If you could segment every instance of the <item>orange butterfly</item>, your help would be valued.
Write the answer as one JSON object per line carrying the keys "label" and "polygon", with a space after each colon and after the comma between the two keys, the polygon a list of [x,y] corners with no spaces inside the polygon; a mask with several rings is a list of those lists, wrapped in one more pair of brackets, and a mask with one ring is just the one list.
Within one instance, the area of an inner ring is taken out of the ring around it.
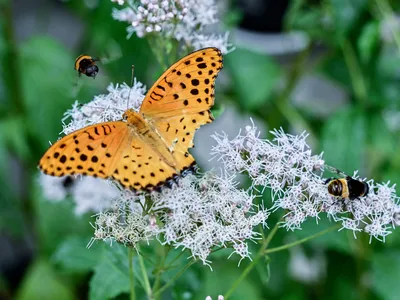
{"label": "orange butterfly", "polygon": [[214,86],[216,77],[223,66],[221,52],[216,48],[206,48],[194,52],[181,59],[164,72],[149,91],[143,101],[139,113],[129,108],[123,115],[123,120],[112,122],[105,122],[85,127],[64,137],[49,148],[39,162],[39,168],[46,174],[53,176],[61,176],[78,174],[104,178],[112,178],[116,180],[123,186],[137,191],[158,189],[166,183],[171,185],[171,180],[178,176],[183,175],[195,165],[195,161],[187,149],[193,147],[194,133],[200,126],[214,121],[210,109],[214,102]]}

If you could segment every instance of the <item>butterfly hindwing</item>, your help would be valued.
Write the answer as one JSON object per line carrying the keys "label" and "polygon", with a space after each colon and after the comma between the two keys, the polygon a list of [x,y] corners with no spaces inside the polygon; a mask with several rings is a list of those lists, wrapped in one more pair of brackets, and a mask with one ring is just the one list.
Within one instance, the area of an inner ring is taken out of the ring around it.
{"label": "butterfly hindwing", "polygon": [[155,187],[160,187],[167,181],[171,180],[178,174],[174,167],[167,164],[153,148],[135,133],[132,133],[132,139],[131,143],[122,154],[115,167],[112,178],[117,180],[124,186],[136,190],[151,190]]}

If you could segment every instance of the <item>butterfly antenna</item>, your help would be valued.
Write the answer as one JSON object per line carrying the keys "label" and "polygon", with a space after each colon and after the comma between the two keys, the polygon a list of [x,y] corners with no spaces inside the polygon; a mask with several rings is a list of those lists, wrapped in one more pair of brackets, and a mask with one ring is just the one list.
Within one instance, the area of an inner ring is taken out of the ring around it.
{"label": "butterfly antenna", "polygon": [[129,109],[129,104],[131,91],[133,87],[134,81],[134,65],[132,65],[131,81],[130,89],[128,95],[127,105],[127,109]]}

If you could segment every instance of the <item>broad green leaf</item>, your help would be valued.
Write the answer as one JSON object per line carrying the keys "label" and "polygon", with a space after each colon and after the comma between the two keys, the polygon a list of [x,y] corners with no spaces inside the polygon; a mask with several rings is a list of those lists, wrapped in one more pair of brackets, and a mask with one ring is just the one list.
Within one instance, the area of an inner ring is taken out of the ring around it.
{"label": "broad green leaf", "polygon": [[386,249],[381,252],[377,253],[373,253],[371,259],[372,264],[371,275],[371,283],[374,291],[382,297],[382,299],[393,300],[399,298],[400,290],[400,286],[398,283],[398,278],[400,278],[400,255],[399,257],[398,252],[391,249]]}
{"label": "broad green leaf", "polygon": [[[90,281],[90,285],[89,298],[94,300],[109,299],[117,296],[123,293],[128,293],[130,290],[128,257],[128,248],[116,243],[109,247],[104,247],[104,254],[102,259],[95,268],[94,273]],[[135,277],[136,285],[139,285],[137,280]],[[136,274],[139,271],[135,271]]]}
{"label": "broad green leaf", "polygon": [[375,51],[379,44],[380,40],[380,34],[379,30],[381,25],[376,21],[372,21],[364,26],[360,35],[357,41],[357,45],[361,60],[364,64],[368,63],[371,59]]}
{"label": "broad green leaf", "polygon": [[324,158],[329,165],[332,165],[337,168],[350,175],[352,175],[353,171],[362,169],[365,155],[366,143],[366,135],[368,131],[367,121],[367,117],[362,111],[358,111],[357,108],[349,109],[344,108],[344,109],[334,114],[323,126],[322,133],[321,151],[324,151]]}
{"label": "broad green leaf", "polygon": [[67,285],[65,285],[52,268],[45,260],[39,260],[33,263],[26,274],[18,292],[16,299],[19,300],[44,299],[51,299],[64,300],[75,299],[73,292]]}
{"label": "broad green leaf", "polygon": [[56,251],[52,258],[52,262],[53,261],[61,266],[65,270],[71,272],[88,272],[92,270],[100,263],[103,256],[103,247],[105,247],[104,243],[97,244],[91,245],[93,246],[87,249],[88,238],[79,237],[75,236],[71,236],[61,243],[59,247]]}
{"label": "broad green leaf", "polygon": [[330,0],[333,14],[333,23],[335,27],[335,31],[338,38],[342,38],[348,34],[358,22],[363,12],[366,10],[368,2],[367,0]]}
{"label": "broad green leaf", "polygon": [[264,103],[268,101],[277,84],[280,79],[281,71],[280,67],[269,57],[263,54],[259,54],[248,50],[238,48],[224,58],[226,68],[228,69],[232,77],[232,87],[238,98],[239,105],[247,110],[257,109]]}

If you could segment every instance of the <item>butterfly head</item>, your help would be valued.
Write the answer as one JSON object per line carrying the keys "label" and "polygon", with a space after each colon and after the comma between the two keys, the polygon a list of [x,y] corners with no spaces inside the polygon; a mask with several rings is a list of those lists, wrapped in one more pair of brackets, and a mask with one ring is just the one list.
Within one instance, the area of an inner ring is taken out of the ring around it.
{"label": "butterfly head", "polygon": [[146,127],[146,122],[141,114],[137,112],[132,109],[129,109],[125,111],[123,115],[123,120],[127,121],[127,123],[134,125],[139,131],[145,127]]}

